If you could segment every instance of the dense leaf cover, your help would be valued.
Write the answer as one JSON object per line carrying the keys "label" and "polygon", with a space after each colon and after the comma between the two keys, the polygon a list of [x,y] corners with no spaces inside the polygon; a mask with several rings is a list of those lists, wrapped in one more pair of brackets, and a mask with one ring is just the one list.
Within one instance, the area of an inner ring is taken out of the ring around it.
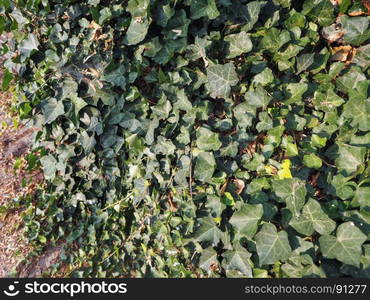
{"label": "dense leaf cover", "polygon": [[47,184],[33,200],[26,200],[25,220],[28,236],[37,249],[59,243],[64,246],[63,263],[67,264],[70,276],[199,277],[299,277],[370,276],[370,182],[369,178],[370,112],[370,36],[368,12],[361,1],[293,0],[252,1],[234,0],[80,0],[0,0],[0,32],[13,32],[14,37],[1,51],[6,58],[3,88],[7,88],[14,76],[18,110],[24,120],[30,118],[42,129],[36,136],[33,153],[27,157],[31,168],[42,167]]}

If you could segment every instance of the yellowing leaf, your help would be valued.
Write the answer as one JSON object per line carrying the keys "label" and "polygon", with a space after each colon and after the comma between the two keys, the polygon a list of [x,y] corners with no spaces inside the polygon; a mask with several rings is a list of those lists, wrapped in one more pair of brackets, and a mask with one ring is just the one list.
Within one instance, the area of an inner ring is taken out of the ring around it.
{"label": "yellowing leaf", "polygon": [[266,172],[270,175],[275,175],[277,170],[276,169],[276,168],[270,165],[267,165],[264,167]]}
{"label": "yellowing leaf", "polygon": [[213,218],[213,219],[216,224],[220,224],[222,219],[220,218],[222,217],[217,217]]}
{"label": "yellowing leaf", "polygon": [[284,159],[281,165],[283,167],[278,171],[278,175],[279,179],[293,178],[290,170],[291,165],[291,161],[289,159],[285,159],[285,161]]}
{"label": "yellowing leaf", "polygon": [[235,201],[231,193],[227,192],[225,192],[221,200],[221,202],[228,206],[233,206],[235,205]]}

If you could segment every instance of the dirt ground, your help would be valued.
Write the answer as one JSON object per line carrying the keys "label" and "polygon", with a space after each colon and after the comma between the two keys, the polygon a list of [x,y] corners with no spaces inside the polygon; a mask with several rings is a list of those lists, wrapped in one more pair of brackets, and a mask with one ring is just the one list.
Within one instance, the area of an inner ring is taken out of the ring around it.
{"label": "dirt ground", "polygon": [[[21,158],[29,151],[33,130],[23,127],[15,129],[13,125],[11,116],[7,113],[10,103],[11,95],[3,92],[0,96],[0,122],[1,126],[0,135],[0,207],[9,207],[12,201],[16,201],[20,197],[28,193],[29,187],[22,187],[22,178],[25,178],[25,171],[21,168],[18,170],[14,170],[14,164],[17,158]],[[0,277],[7,277],[14,274],[14,270],[19,263],[31,250],[23,236],[23,231],[21,214],[21,210],[17,209],[6,210],[0,214]],[[37,176],[42,178],[41,173]],[[40,180],[40,178],[35,178],[35,180]]]}
{"label": "dirt ground", "polygon": [[[61,247],[49,247],[40,257],[27,258],[32,249],[24,235],[24,228],[21,215],[24,208],[12,208],[14,203],[23,196],[32,194],[37,185],[41,183],[43,179],[41,171],[29,173],[26,169],[26,162],[24,158],[30,150],[34,134],[36,130],[23,125],[13,126],[14,115],[9,112],[12,105],[12,94],[0,91],[0,277],[40,277],[45,270],[58,260],[61,251]],[[2,60],[0,57],[0,87],[2,80],[2,74],[1,70]],[[20,167],[16,169],[14,167],[15,162],[20,162]],[[5,41],[4,36],[0,36],[0,43]]]}

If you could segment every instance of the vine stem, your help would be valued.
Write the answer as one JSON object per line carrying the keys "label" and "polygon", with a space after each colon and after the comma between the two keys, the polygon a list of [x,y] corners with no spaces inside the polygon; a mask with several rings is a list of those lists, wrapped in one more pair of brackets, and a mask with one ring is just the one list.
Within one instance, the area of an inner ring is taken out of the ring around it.
{"label": "vine stem", "polygon": [[189,186],[190,200],[193,201],[192,194],[193,194],[192,187],[192,162],[193,158],[192,151],[192,145],[191,136],[190,138],[190,151],[189,156],[190,156],[189,173]]}

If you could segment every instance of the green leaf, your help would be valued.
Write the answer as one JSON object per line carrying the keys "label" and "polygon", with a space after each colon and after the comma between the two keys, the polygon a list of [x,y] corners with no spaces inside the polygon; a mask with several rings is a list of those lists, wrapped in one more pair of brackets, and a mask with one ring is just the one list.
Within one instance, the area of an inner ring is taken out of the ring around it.
{"label": "green leaf", "polygon": [[257,123],[256,128],[258,132],[265,131],[266,131],[272,128],[273,126],[273,121],[267,112],[260,112],[258,116],[260,122]]}
{"label": "green leaf", "polygon": [[362,131],[366,131],[370,130],[370,120],[369,116],[370,112],[370,98],[365,98],[357,95],[355,96],[351,96],[348,102],[344,106],[342,115],[346,118],[351,119],[352,126],[357,127]]}
{"label": "green leaf", "polygon": [[286,104],[290,104],[298,102],[300,102],[302,99],[303,94],[308,90],[308,85],[305,83],[289,83],[286,88],[287,92],[287,96],[288,96],[284,103]]}
{"label": "green leaf", "polygon": [[233,63],[228,63],[224,65],[215,64],[217,65],[208,66],[207,71],[207,76],[211,91],[211,98],[228,98],[230,94],[231,86],[238,84],[238,78]]}
{"label": "green leaf", "polygon": [[235,205],[235,201],[234,198],[231,193],[227,192],[225,192],[221,199],[221,202],[226,205],[229,206],[233,206]]}
{"label": "green leaf", "polygon": [[318,136],[320,135],[313,134],[311,137],[311,144],[312,146],[317,148],[321,148],[325,146],[327,142],[327,138],[323,137]]}
{"label": "green leaf", "polygon": [[127,45],[134,45],[139,43],[144,40],[147,34],[150,23],[150,22],[146,17],[144,18],[138,17],[134,17],[131,21],[130,25],[126,33],[126,35],[124,39],[124,43]]}
{"label": "green leaf", "polygon": [[316,155],[313,153],[305,155],[304,154],[303,163],[303,164],[310,168],[318,169],[321,168],[322,164],[322,160]]}
{"label": "green leaf", "polygon": [[217,259],[217,253],[212,247],[208,247],[202,251],[202,253],[199,259],[199,267],[206,271],[210,271],[211,267],[214,266],[218,266],[219,263]]}
{"label": "green leaf", "polygon": [[110,9],[106,7],[106,8],[101,9],[99,12],[100,16],[99,17],[99,22],[97,23],[102,24],[106,21],[109,20],[112,16],[111,10]]}
{"label": "green leaf", "polygon": [[234,250],[229,250],[223,253],[222,255],[224,259],[222,262],[222,266],[226,271],[227,272],[235,270],[239,271],[244,275],[249,278],[253,278],[252,270],[251,266],[249,262],[249,257],[250,259],[251,255],[245,248],[238,244],[234,247]]}
{"label": "green leaf", "polygon": [[334,7],[331,1],[329,0],[306,0],[303,5],[303,13],[308,15],[312,20],[322,26],[327,26],[333,23],[334,19]]}
{"label": "green leaf", "polygon": [[359,66],[365,69],[368,69],[366,68],[370,67],[370,44],[368,44],[361,47],[357,48],[357,50],[354,57],[353,58],[353,62]]}
{"label": "green leaf", "polygon": [[297,74],[299,74],[304,71],[308,69],[314,62],[314,59],[315,53],[311,53],[309,54],[304,54],[298,57],[297,60]]}
{"label": "green leaf", "polygon": [[134,17],[142,16],[146,16],[148,14],[148,10],[150,5],[150,0],[129,0],[127,6],[126,10]]}
{"label": "green leaf", "polygon": [[342,26],[344,33],[344,40],[345,42],[355,46],[359,46],[360,45],[365,41],[370,38],[369,21],[368,17],[354,17],[342,16],[340,20],[342,24]]}
{"label": "green leaf", "polygon": [[52,155],[47,155],[40,158],[41,165],[43,170],[43,174],[46,180],[48,180],[52,181],[55,177],[57,161]]}
{"label": "green leaf", "polygon": [[344,14],[347,10],[351,4],[351,0],[343,0],[339,2],[339,9],[340,13]]}
{"label": "green leaf", "polygon": [[316,91],[314,95],[313,102],[317,109],[323,110],[324,111],[329,112],[336,108],[337,107],[341,106],[345,101],[340,97],[331,89],[328,90],[324,92],[320,91]]}
{"label": "green leaf", "polygon": [[353,201],[359,203],[361,207],[369,207],[370,205],[370,185],[369,187],[367,182],[366,184],[368,185],[360,185],[358,186],[354,195]]}
{"label": "green leaf", "polygon": [[250,91],[246,93],[244,99],[245,97],[246,102],[250,105],[257,108],[262,107],[266,107],[269,103],[271,100],[271,96],[268,95],[266,91],[263,87],[259,85],[255,90],[256,91]]}
{"label": "green leaf", "polygon": [[64,107],[62,101],[58,101],[54,98],[50,98],[46,100],[44,100],[41,104],[41,108],[44,115],[44,123],[49,124],[56,120],[57,118],[58,117],[64,114]]}
{"label": "green leaf", "polygon": [[220,230],[215,222],[212,217],[205,217],[200,219],[200,226],[195,233],[193,239],[199,242],[207,242],[211,244],[212,246],[216,246],[223,237],[224,233]]}
{"label": "green leaf", "polygon": [[305,199],[307,191],[304,182],[296,178],[288,179],[276,180],[272,181],[272,188],[275,193],[282,201],[286,203],[287,207],[292,213],[295,216],[299,216],[300,212],[303,207],[305,203]]}
{"label": "green leaf", "polygon": [[226,41],[228,46],[227,51],[227,58],[233,58],[238,56],[244,53],[250,52],[251,51],[253,46],[249,36],[244,31],[237,34],[232,34],[225,36],[224,40]]}
{"label": "green leaf", "polygon": [[29,33],[27,38],[22,41],[19,45],[19,49],[21,56],[27,58],[31,55],[34,50],[38,50],[39,42],[34,34],[30,33]]}
{"label": "green leaf", "polygon": [[267,32],[262,39],[259,44],[259,49],[263,50],[267,50],[274,53],[276,52],[285,44],[290,40],[290,36],[289,32],[285,30],[281,31],[276,28],[277,27],[271,27]]}
{"label": "green leaf", "polygon": [[343,170],[347,172],[347,174],[351,174],[357,171],[358,167],[362,165],[363,164],[366,152],[366,148],[362,147],[359,147],[341,143],[339,144],[338,145],[338,157],[335,161],[336,166],[340,169],[338,170]]}
{"label": "green leaf", "polygon": [[233,112],[234,112],[234,116],[238,123],[238,126],[243,128],[251,126],[256,113],[256,108],[250,105],[246,102],[243,102],[234,107]]}
{"label": "green leaf", "polygon": [[352,90],[358,88],[361,83],[362,82],[366,80],[366,76],[356,68],[352,68],[342,76],[337,79],[336,83],[339,90],[345,93],[347,93]]}
{"label": "green leaf", "polygon": [[253,83],[257,85],[260,84],[261,86],[265,86],[274,81],[274,75],[271,70],[272,69],[266,68],[260,73],[255,75],[252,81]]}
{"label": "green leaf", "polygon": [[336,223],[327,216],[322,209],[320,203],[313,199],[309,199],[303,208],[302,213],[300,216],[291,220],[290,225],[296,230],[300,233],[310,237],[313,233],[315,231],[322,235],[329,234],[335,229]]}
{"label": "green leaf", "polygon": [[216,168],[216,162],[213,153],[207,152],[201,152],[197,154],[196,162],[194,172],[194,178],[198,180],[203,182],[207,182],[211,179]]}
{"label": "green leaf", "polygon": [[289,242],[287,233],[284,231],[277,232],[275,225],[267,223],[262,226],[262,228],[257,234],[255,238],[256,242],[256,247],[260,265],[267,265],[276,263],[278,261],[283,261],[290,257],[292,251]]}
{"label": "green leaf", "polygon": [[155,22],[162,27],[166,27],[168,22],[175,13],[175,10],[168,4],[164,5],[158,5],[157,8],[157,14],[156,18],[153,18],[157,21]]}
{"label": "green leaf", "polygon": [[195,38],[194,44],[189,45],[187,48],[189,51],[187,54],[187,58],[189,58],[191,60],[195,60],[201,58],[202,58],[205,62],[207,57],[206,53],[206,49],[212,44],[211,41],[210,41],[205,38],[199,38],[197,35]]}
{"label": "green leaf", "polygon": [[336,259],[346,264],[347,264],[359,267],[360,263],[360,259],[362,252],[361,246],[367,239],[366,235],[361,232],[352,222],[347,222],[338,226],[336,236],[330,235],[324,235],[319,238],[320,249],[324,257],[331,259]]}
{"label": "green leaf", "polygon": [[220,141],[217,133],[213,132],[207,128],[203,127],[201,127],[196,131],[197,138],[196,142],[197,146],[200,150],[206,151],[215,150],[213,151],[219,150],[222,144]]}
{"label": "green leaf", "polygon": [[242,30],[246,32],[250,31],[258,20],[261,10],[261,8],[266,4],[262,1],[252,1],[248,3],[247,3],[245,7],[245,13],[243,13],[243,18],[244,16],[245,23],[242,27]]}
{"label": "green leaf", "polygon": [[12,81],[14,77],[11,72],[10,72],[6,69],[5,68],[2,80],[2,89],[3,91],[7,90],[9,86],[11,81]]}
{"label": "green leaf", "polygon": [[248,239],[252,239],[256,233],[258,224],[263,214],[263,206],[260,204],[253,205],[249,204],[243,204],[232,216],[229,221],[232,226],[236,229],[237,233],[248,238]]}
{"label": "green leaf", "polygon": [[199,18],[207,16],[210,20],[217,18],[220,14],[217,8],[215,0],[194,0],[190,1],[191,5],[190,10],[192,20],[193,19],[199,19]]}
{"label": "green leaf", "polygon": [[290,157],[299,155],[298,154],[298,149],[296,144],[292,143],[287,143],[286,150],[287,150],[286,155]]}

